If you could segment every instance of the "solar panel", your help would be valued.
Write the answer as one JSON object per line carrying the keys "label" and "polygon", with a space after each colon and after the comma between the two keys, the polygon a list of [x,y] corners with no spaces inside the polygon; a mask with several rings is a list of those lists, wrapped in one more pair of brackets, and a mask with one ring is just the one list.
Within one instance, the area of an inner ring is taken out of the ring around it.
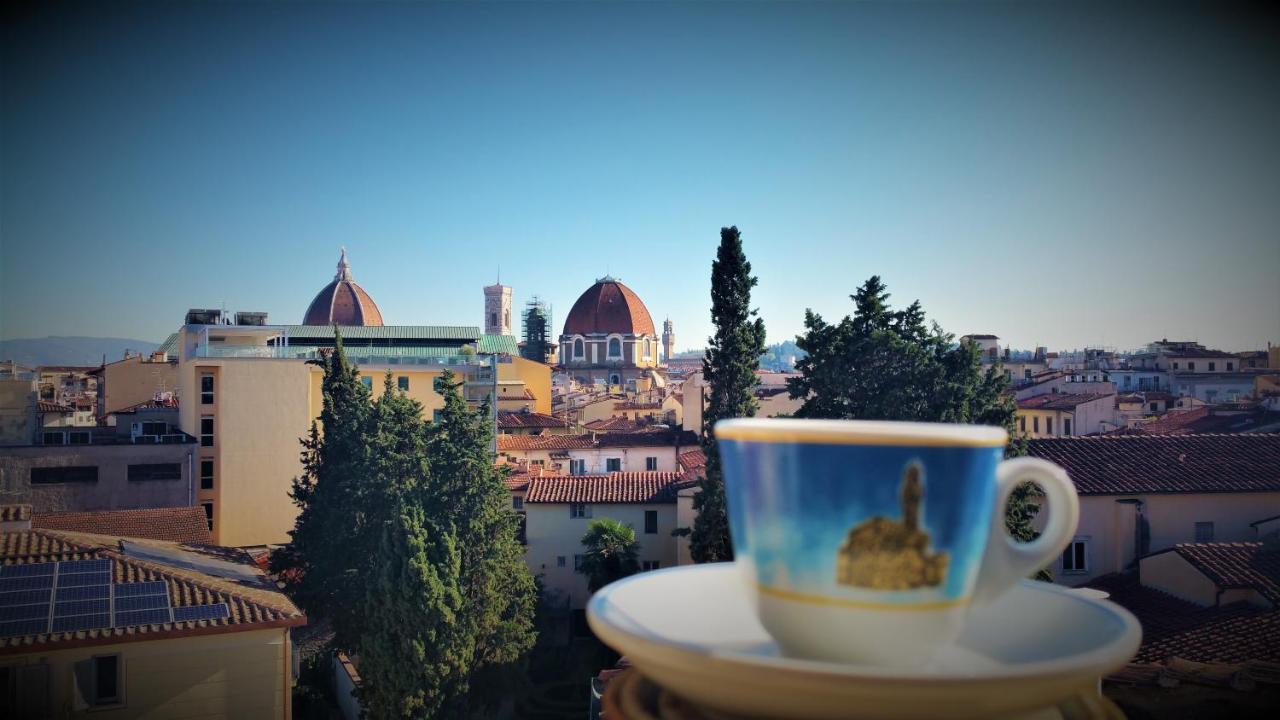
{"label": "solar panel", "polygon": [[47,618],[49,614],[49,605],[47,602],[42,604],[17,605],[0,608],[0,622],[8,622],[41,618]]}
{"label": "solar panel", "polygon": [[0,593],[0,608],[15,605],[21,605],[37,603],[46,603],[50,602],[51,588],[46,589],[26,590],[10,592]]}
{"label": "solar panel", "polygon": [[54,617],[104,613],[111,613],[110,599],[95,599],[93,600],[85,600],[61,602],[56,603]]}
{"label": "solar panel", "polygon": [[152,624],[162,624],[171,622],[169,609],[166,607],[161,609],[151,609],[123,612],[117,611],[115,615],[115,627]]}
{"label": "solar panel", "polygon": [[90,585],[92,586],[74,587],[61,587],[56,590],[56,601],[61,602],[75,600],[108,599],[110,598],[111,589],[109,585]]}
{"label": "solar panel", "polygon": [[174,622],[217,619],[229,617],[229,610],[225,603],[217,604],[173,608]]}
{"label": "solar panel", "polygon": [[167,595],[167,584],[163,581],[153,581],[149,582],[119,584],[115,585],[115,597],[118,598],[146,595]]}
{"label": "solar panel", "polygon": [[0,637],[6,637],[26,635],[41,634],[46,633],[48,629],[48,619],[47,617],[36,620],[28,620],[0,623]]}
{"label": "solar panel", "polygon": [[58,579],[58,588],[94,585],[109,585],[111,582],[111,572],[102,572],[100,573],[82,573],[65,575],[59,574]]}
{"label": "solar panel", "polygon": [[106,628],[111,627],[111,613],[106,613],[87,615],[78,615],[54,618],[52,632],[56,633],[63,632],[72,632],[100,628]]}
{"label": "solar panel", "polygon": [[26,590],[42,588],[51,588],[53,585],[53,575],[41,575],[39,576],[22,576],[0,579],[0,593],[22,590]]}
{"label": "solar panel", "polygon": [[58,563],[58,574],[63,575],[83,573],[89,573],[110,572],[112,568],[112,561],[109,559],[95,559],[91,560],[71,561],[65,561]]}
{"label": "solar panel", "polygon": [[168,595],[145,595],[147,596],[123,597],[117,597],[115,600],[115,608],[117,612],[122,611],[130,611],[161,608],[169,608]]}
{"label": "solar panel", "polygon": [[0,578],[21,577],[53,574],[56,563],[32,563],[34,564],[15,565],[11,565],[0,567]]}

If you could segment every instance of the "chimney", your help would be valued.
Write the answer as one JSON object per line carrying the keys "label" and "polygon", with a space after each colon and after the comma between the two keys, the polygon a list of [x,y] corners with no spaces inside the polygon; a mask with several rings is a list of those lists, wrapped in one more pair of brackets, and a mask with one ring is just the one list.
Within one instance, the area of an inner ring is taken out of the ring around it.
{"label": "chimney", "polygon": [[27,504],[0,505],[0,532],[8,532],[31,530],[31,522],[32,506]]}

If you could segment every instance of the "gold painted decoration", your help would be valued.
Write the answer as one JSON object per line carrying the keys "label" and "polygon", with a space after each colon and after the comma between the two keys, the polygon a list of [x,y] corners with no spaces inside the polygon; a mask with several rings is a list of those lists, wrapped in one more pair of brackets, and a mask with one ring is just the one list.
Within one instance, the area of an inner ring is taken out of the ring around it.
{"label": "gold painted decoration", "polygon": [[919,462],[911,462],[905,469],[901,490],[902,520],[894,520],[879,515],[852,527],[837,554],[837,579],[840,584],[879,590],[907,590],[940,585],[945,577],[949,560],[948,553],[934,553],[930,551],[930,536],[919,527],[920,505],[923,499],[922,468]]}

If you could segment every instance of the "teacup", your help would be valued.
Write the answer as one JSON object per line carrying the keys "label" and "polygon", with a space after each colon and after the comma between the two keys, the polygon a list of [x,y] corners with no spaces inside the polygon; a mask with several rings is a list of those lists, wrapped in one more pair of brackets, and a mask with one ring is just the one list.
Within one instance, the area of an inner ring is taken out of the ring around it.
{"label": "teacup", "polygon": [[[971,606],[990,601],[1052,561],[1072,539],[1078,521],[1078,502],[1073,485],[1060,467],[1032,457],[1002,461],[1008,433],[998,427],[925,423],[779,419],[741,419],[718,422],[715,427],[726,486],[727,506],[734,551],[762,623],[787,655],[821,660],[903,666],[923,663],[959,637]],[[1048,502],[1048,522],[1038,539],[1017,544],[1006,531],[1004,509],[1011,490],[1027,481],[1041,486]]]}

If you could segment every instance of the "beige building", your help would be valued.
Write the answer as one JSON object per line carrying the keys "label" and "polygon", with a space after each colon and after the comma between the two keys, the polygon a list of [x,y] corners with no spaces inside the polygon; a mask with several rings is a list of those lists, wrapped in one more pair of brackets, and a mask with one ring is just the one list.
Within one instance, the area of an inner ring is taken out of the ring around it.
{"label": "beige building", "polygon": [[1119,420],[1116,410],[1116,395],[1097,393],[1048,393],[1017,400],[1017,430],[1028,438],[1064,437],[1095,434],[1115,429],[1124,424]]}
{"label": "beige building", "polygon": [[37,415],[38,383],[33,373],[29,372],[17,371],[0,376],[0,446],[34,444],[37,440],[37,433],[41,421]]}
{"label": "beige building", "polygon": [[1077,489],[1080,501],[1080,518],[1075,538],[1053,568],[1057,583],[1079,586],[1098,577],[1132,568],[1138,558],[1186,542],[1247,542],[1257,538],[1256,522],[1280,514],[1280,434],[1239,434],[1225,435],[1126,435],[1031,440],[1028,453],[1065,467]]}
{"label": "beige building", "polygon": [[93,717],[106,719],[147,717],[290,718],[293,678],[290,630],[307,622],[302,613],[246,558],[178,543],[30,529],[0,533],[0,561],[5,569],[24,566],[23,580],[48,577],[49,582],[23,593],[25,600],[37,600],[40,589],[47,588],[49,597],[73,579],[80,597],[101,591],[106,599],[66,603],[7,604],[6,617],[23,618],[0,623],[0,689],[15,718]]}
{"label": "beige building", "polygon": [[585,551],[580,542],[592,519],[611,518],[634,528],[640,547],[639,557],[642,571],[675,566],[677,562],[676,540],[671,533],[676,527],[676,494],[685,482],[683,474],[672,472],[624,472],[601,475],[529,477],[521,505],[526,515],[526,561],[532,574],[541,577],[544,587],[553,595],[567,596],[571,609],[584,608],[589,595],[586,577],[577,571]]}
{"label": "beige building", "polygon": [[172,394],[176,394],[178,387],[178,357],[169,355],[162,350],[147,356],[132,355],[121,360],[107,364],[102,368],[103,390],[99,415],[105,415]]}
{"label": "beige building", "polygon": [[502,435],[497,438],[498,459],[552,474],[575,475],[592,475],[616,472],[675,472],[679,470],[678,457],[681,452],[697,446],[696,435],[681,431],[646,431],[646,432],[540,436]]}
{"label": "beige building", "polygon": [[[787,389],[787,379],[798,377],[798,373],[785,373],[761,371],[756,373],[760,383],[756,390],[758,408],[755,417],[765,418],[794,415],[805,402],[802,398],[792,399]],[[703,414],[710,394],[710,386],[705,382],[702,372],[693,372],[686,377],[681,386],[682,396],[682,427],[686,430],[701,434]]]}

